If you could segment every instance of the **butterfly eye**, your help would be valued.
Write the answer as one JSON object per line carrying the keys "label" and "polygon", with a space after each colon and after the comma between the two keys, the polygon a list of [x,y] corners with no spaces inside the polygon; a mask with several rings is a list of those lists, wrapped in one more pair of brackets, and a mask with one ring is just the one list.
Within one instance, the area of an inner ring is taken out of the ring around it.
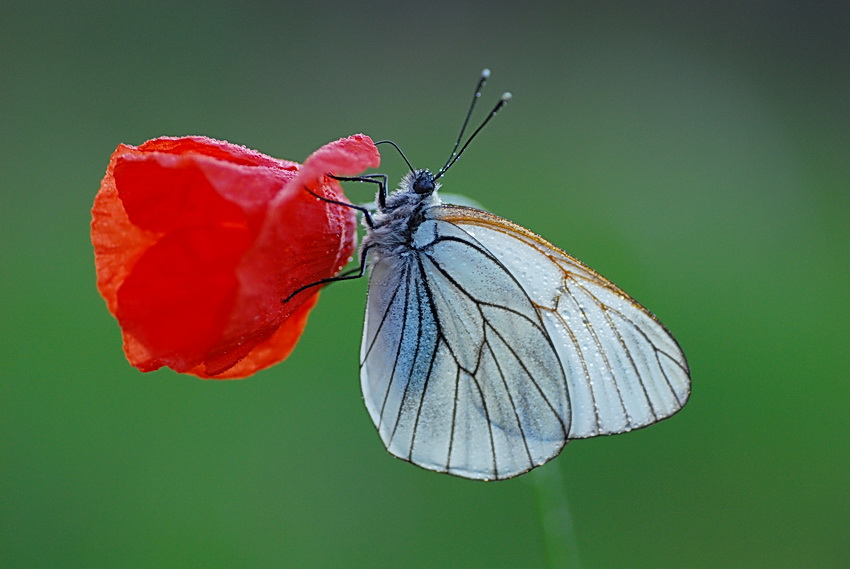
{"label": "butterfly eye", "polygon": [[433,174],[426,170],[422,170],[417,173],[412,185],[413,191],[418,194],[429,194],[435,192],[435,183]]}

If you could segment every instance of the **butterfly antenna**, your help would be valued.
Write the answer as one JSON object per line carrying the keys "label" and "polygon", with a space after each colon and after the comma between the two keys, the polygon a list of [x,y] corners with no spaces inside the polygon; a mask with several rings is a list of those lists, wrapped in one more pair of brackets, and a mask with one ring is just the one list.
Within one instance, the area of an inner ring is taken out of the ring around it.
{"label": "butterfly antenna", "polygon": [[474,94],[458,136],[449,156],[445,164],[439,171],[443,172],[453,160],[456,156],[456,152],[461,142],[477,102],[480,97],[483,88],[490,75],[490,70],[486,68],[482,71],[475,89]]}
{"label": "butterfly antenna", "polygon": [[414,169],[410,162],[404,154],[397,144],[392,141],[388,140],[383,140],[374,143],[376,146],[382,144],[389,144],[395,148],[402,158],[412,173]]}
{"label": "butterfly antenna", "polygon": [[472,141],[477,135],[499,111],[512,97],[511,92],[504,92],[497,103],[481,124],[470,136],[457,153],[453,153],[452,157],[440,170],[434,177],[434,180],[438,179],[456,162]]}

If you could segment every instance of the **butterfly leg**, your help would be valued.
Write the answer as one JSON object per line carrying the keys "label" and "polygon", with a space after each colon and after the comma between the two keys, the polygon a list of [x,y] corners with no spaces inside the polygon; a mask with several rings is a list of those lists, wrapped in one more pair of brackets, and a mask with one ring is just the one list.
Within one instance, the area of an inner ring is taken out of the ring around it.
{"label": "butterfly leg", "polygon": [[[281,301],[285,304],[302,291],[321,285],[344,280],[351,280],[363,277],[365,270],[365,259],[370,246],[366,246],[361,251],[359,257],[360,265],[337,276],[319,280],[300,287]],[[329,175],[327,176],[338,181],[352,181],[373,183],[378,184],[379,188],[378,194],[379,198],[379,203],[383,208],[386,198],[387,176],[383,174],[374,174],[356,177],[340,177]],[[362,213],[369,228],[374,226],[370,211],[365,207],[324,197],[316,193],[308,187],[304,186],[304,189],[320,200],[342,206],[354,209]]]}
{"label": "butterfly leg", "polygon": [[[330,203],[354,209],[362,213],[367,224],[370,228],[374,226],[369,210],[366,207],[345,202],[334,200],[320,195],[304,185],[304,189],[320,200]],[[333,178],[338,180],[341,178]]]}
{"label": "butterfly leg", "polygon": [[298,294],[303,291],[313,287],[334,282],[346,280],[351,280],[364,277],[366,264],[365,259],[370,246],[366,246],[361,251],[359,257],[359,266],[351,269],[337,276],[323,279],[317,281],[298,288],[283,300],[282,303],[285,304]]}
{"label": "butterfly leg", "polygon": [[[378,184],[379,188],[378,193],[378,197],[379,205],[381,209],[385,208],[386,204],[388,178],[386,174],[367,174],[367,175],[352,177],[340,177],[329,175],[329,177],[338,181],[351,181],[373,183]],[[367,217],[367,222],[371,228],[370,219]]]}

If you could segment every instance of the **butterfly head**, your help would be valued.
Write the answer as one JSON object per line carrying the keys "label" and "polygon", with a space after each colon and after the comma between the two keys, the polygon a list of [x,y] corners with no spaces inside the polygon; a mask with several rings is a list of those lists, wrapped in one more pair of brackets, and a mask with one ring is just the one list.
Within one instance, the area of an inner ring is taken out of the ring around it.
{"label": "butterfly head", "polygon": [[437,185],[435,181],[435,175],[426,169],[421,169],[413,171],[413,174],[410,185],[410,189],[417,194],[422,195],[428,195],[433,193],[437,189]]}

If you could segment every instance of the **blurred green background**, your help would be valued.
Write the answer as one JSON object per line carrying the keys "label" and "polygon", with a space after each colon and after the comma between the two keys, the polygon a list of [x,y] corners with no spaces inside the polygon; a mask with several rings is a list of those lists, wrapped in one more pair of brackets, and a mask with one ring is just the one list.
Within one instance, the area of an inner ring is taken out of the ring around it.
{"label": "blurred green background", "polygon": [[[437,167],[448,154],[481,67],[494,70],[482,106],[509,89],[515,98],[445,179],[444,190],[468,194],[493,211],[531,228],[608,276],[654,311],[676,335],[690,360],[694,388],[689,406],[670,421],[627,435],[573,443],[542,471],[562,480],[583,567],[846,567],[850,560],[850,483],[848,297],[850,225],[850,4],[793,2],[488,3],[302,2],[4,3],[0,10],[0,247],[3,270],[0,297],[0,564],[3,568],[544,567],[549,560],[536,496],[539,473],[500,483],[476,483],[424,471],[387,455],[361,402],[357,364],[366,281],[326,288],[299,347],[286,362],[245,381],[206,382],[165,371],[144,375],[129,367],[121,352],[119,330],[96,291],[88,226],[91,203],[114,146],[163,135],[206,134],[299,162],[327,141],[358,132],[397,141],[416,165]],[[382,170],[395,180],[405,172],[400,158],[386,151]],[[352,187],[347,192],[356,201],[370,200],[369,188]]]}

